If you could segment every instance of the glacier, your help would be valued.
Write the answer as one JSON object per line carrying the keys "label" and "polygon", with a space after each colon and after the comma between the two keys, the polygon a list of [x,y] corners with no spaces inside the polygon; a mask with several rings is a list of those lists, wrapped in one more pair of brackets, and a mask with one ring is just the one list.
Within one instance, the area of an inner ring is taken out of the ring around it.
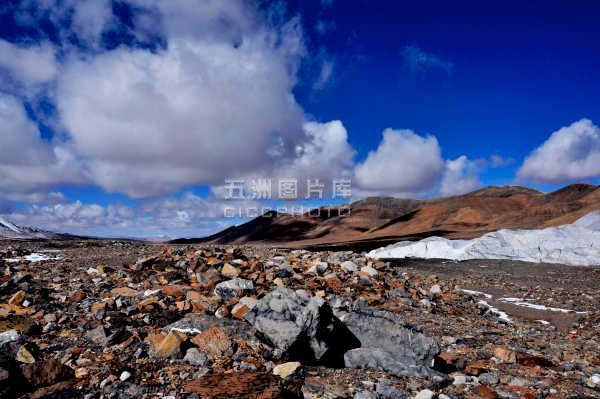
{"label": "glacier", "polygon": [[502,229],[471,240],[451,240],[439,237],[430,237],[416,242],[408,241],[403,241],[381,248],[370,251],[367,256],[372,258],[383,259],[414,258],[461,260],[478,259],[499,259],[516,260],[528,262],[562,264],[576,266],[587,266],[600,265],[600,211],[595,211],[584,216],[573,223],[560,226],[541,229],[521,230]]}

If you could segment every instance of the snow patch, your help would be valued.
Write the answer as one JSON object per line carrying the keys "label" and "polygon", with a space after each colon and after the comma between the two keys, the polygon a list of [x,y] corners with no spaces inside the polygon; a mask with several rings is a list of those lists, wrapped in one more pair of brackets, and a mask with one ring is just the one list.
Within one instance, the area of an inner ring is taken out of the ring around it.
{"label": "snow patch", "polygon": [[482,296],[488,299],[492,299],[493,296],[489,294],[479,291],[465,289],[461,289],[461,291],[467,294],[475,296]]}
{"label": "snow patch", "polygon": [[22,257],[12,258],[5,259],[6,262],[13,263],[19,262],[23,260],[34,263],[37,262],[45,261],[50,260],[57,260],[61,258],[57,257],[52,257],[39,253],[32,253],[30,254]]}
{"label": "snow patch", "polygon": [[542,229],[528,230],[515,230],[505,229],[490,233],[478,238],[470,240],[450,240],[439,237],[431,237],[415,242],[404,241],[369,252],[368,257],[381,259],[412,258],[464,260],[473,259],[504,259],[540,263],[540,262],[582,266],[600,265],[600,211],[595,211],[581,218],[574,223],[561,226]]}
{"label": "snow patch", "polygon": [[509,303],[513,305],[525,307],[537,310],[567,313],[586,314],[586,311],[577,311],[566,309],[553,307],[549,307],[542,305],[532,303],[520,298],[512,298],[500,298],[499,300],[500,302]]}

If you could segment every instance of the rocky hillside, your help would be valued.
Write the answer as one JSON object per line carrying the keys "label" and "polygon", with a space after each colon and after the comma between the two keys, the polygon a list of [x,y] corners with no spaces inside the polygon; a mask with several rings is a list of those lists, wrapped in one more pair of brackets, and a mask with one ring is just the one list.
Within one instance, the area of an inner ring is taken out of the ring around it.
{"label": "rocky hillside", "polygon": [[576,184],[548,194],[527,188],[515,186],[489,187],[463,195],[424,200],[400,199],[385,197],[372,197],[350,204],[350,213],[339,207],[327,207],[302,215],[290,215],[271,212],[242,225],[229,228],[213,236],[191,241],[222,244],[261,243],[314,248],[350,248],[354,250],[364,250],[403,240],[414,240],[432,236],[439,236],[453,239],[478,237],[486,233],[504,228],[539,228],[571,223],[588,213],[600,209],[600,190],[593,185]]}

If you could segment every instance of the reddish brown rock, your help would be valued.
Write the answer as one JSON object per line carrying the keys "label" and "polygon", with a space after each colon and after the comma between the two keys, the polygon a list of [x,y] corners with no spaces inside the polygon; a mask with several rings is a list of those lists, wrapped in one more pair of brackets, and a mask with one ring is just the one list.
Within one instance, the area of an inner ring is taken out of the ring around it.
{"label": "reddish brown rock", "polygon": [[203,397],[215,399],[275,399],[281,397],[282,392],[274,376],[261,372],[242,372],[244,373],[222,374],[217,374],[200,378],[185,385],[185,392],[196,393]]}
{"label": "reddish brown rock", "polygon": [[195,336],[191,341],[195,344],[213,360],[226,355],[231,355],[233,343],[227,334],[221,328],[213,327]]}
{"label": "reddish brown rock", "polygon": [[487,399],[495,399],[499,398],[499,396],[497,392],[491,388],[487,386],[483,385],[478,385],[472,389],[472,393],[473,393],[478,396],[476,397]]}

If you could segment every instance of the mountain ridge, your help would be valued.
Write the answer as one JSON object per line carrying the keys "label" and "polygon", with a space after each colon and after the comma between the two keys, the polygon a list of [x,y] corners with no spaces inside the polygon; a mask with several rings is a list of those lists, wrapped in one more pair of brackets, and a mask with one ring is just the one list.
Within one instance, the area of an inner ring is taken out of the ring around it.
{"label": "mountain ridge", "polygon": [[[468,239],[478,237],[486,233],[504,228],[521,229],[541,228],[570,223],[590,212],[600,209],[600,189],[596,186],[578,183],[570,185],[549,193],[545,193],[522,186],[491,186],[482,188],[466,194],[426,199],[405,199],[390,197],[370,197],[337,207],[326,206],[317,209],[325,212],[325,216],[315,210],[299,215],[291,215],[272,212],[204,238],[186,239],[185,243],[242,244],[260,244],[293,247],[341,249],[345,248],[370,249],[401,240],[416,240],[435,235],[452,239]],[[341,215],[345,206],[351,208],[348,216]],[[185,240],[173,240],[172,243],[181,243]]]}

